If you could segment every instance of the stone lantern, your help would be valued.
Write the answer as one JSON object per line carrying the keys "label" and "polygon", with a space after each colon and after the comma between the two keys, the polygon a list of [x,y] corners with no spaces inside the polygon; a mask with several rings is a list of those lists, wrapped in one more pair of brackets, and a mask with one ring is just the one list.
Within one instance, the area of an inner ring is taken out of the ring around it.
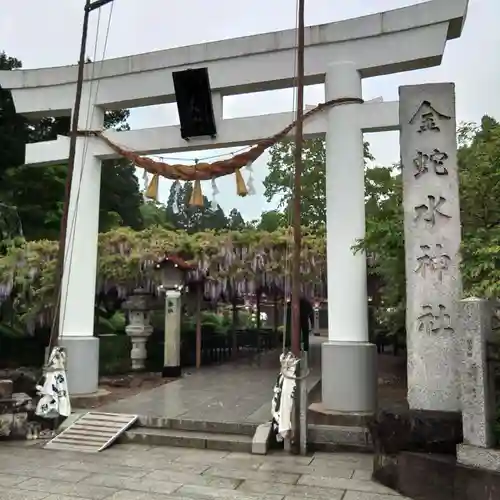
{"label": "stone lantern", "polygon": [[181,293],[185,284],[185,276],[188,271],[194,268],[181,258],[176,256],[167,256],[156,263],[156,269],[159,274],[159,279],[161,283],[159,290],[165,293],[165,332],[164,355],[164,367],[162,373],[163,377],[179,377],[181,373],[180,353],[181,347]]}
{"label": "stone lantern", "polygon": [[131,363],[133,372],[145,369],[145,361],[147,357],[146,344],[148,337],[152,334],[153,328],[150,323],[151,307],[151,296],[144,289],[138,288],[133,293],[123,304],[122,308],[128,312],[129,323],[125,328],[126,333],[131,339],[132,344],[131,355]]}

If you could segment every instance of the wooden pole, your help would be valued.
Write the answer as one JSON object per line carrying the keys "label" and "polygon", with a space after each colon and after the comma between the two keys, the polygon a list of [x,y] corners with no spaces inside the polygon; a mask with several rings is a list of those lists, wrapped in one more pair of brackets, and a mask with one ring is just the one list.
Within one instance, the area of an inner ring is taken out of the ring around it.
{"label": "wooden pole", "polygon": [[63,211],[60,225],[59,246],[56,265],[55,286],[55,299],[54,318],[52,326],[47,354],[49,357],[52,350],[58,343],[60,324],[60,313],[62,286],[62,280],[64,272],[69,207],[76,152],[76,143],[78,135],[78,127],[80,112],[84,76],[85,58],[90,12],[105,5],[114,0],[97,0],[93,2],[90,0],[85,0],[84,12],[78,69],[76,86],[75,99],[70,132],[70,139],[68,159],[68,165],[66,177],[63,205]]}
{"label": "wooden pole", "polygon": [[262,293],[260,285],[257,287],[256,294],[256,327],[260,332],[261,326],[261,297]]}
{"label": "wooden pole", "polygon": [[278,294],[276,288],[274,289],[273,304],[273,315],[274,343],[276,348],[279,344],[279,319]]}
{"label": "wooden pole", "polygon": [[196,310],[196,367],[198,370],[201,366],[201,344],[202,340],[201,335],[201,305],[203,297],[203,282],[199,282],[197,285]]}
{"label": "wooden pole", "polygon": [[300,356],[300,284],[301,280],[300,269],[301,243],[301,186],[303,139],[304,81],[304,8],[305,0],[299,0],[298,19],[298,39],[297,62],[297,118],[295,130],[295,137],[294,160],[295,164],[294,181],[293,210],[293,235],[294,243],[293,254],[292,293],[292,311],[291,340],[293,354],[298,357]]}
{"label": "wooden pole", "polygon": [[236,360],[238,356],[237,328],[238,318],[237,299],[234,293],[233,288],[231,288],[231,293],[232,315],[232,324],[231,328],[232,342],[232,360]]}
{"label": "wooden pole", "polygon": [[48,357],[52,350],[58,343],[60,320],[60,308],[61,302],[62,280],[64,271],[69,204],[72,185],[72,180],[74,169],[77,137],[83,85],[86,47],[88,32],[89,19],[91,8],[91,0],[86,0],[85,4],[78,69],[75,99],[71,125],[68,164],[66,177],[63,210],[60,226],[59,247],[56,266],[56,278],[54,319],[50,336],[48,353]]}
{"label": "wooden pole", "polygon": [[[295,164],[293,202],[293,239],[294,237],[292,284],[292,314],[291,337],[292,351],[295,356],[300,358],[301,354],[300,294],[301,275],[300,271],[301,249],[301,178],[303,167],[302,162],[303,140],[304,81],[304,60],[305,0],[299,0],[298,7],[298,37],[297,60],[297,112],[295,134],[294,160]],[[302,429],[305,424],[300,407],[308,406],[303,397],[302,387],[306,382],[300,380],[302,369],[299,361],[296,371],[296,381],[294,407],[294,411],[292,415],[293,431],[293,440],[291,449],[292,453],[300,453],[307,447],[302,442],[308,428]],[[307,409],[302,407],[302,411]]]}

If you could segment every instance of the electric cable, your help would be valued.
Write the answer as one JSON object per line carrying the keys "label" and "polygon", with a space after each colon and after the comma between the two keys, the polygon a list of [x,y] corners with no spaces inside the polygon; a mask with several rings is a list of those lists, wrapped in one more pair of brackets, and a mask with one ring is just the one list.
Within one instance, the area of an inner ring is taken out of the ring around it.
{"label": "electric cable", "polygon": [[[285,275],[284,294],[285,298],[284,305],[284,329],[282,351],[283,356],[286,348],[287,318],[287,311],[288,307],[286,303],[287,287],[288,284],[288,291],[290,287],[290,281],[288,273],[290,261],[290,250],[291,244],[288,240],[285,250]],[[297,105],[298,78],[297,57],[299,46],[298,48],[299,26],[299,0],[296,0],[296,32],[297,40],[295,49],[294,68],[294,76],[295,84],[293,88],[293,110],[295,114],[294,119],[297,120],[299,111]],[[311,372],[308,366],[304,375],[297,376],[295,375],[291,376],[285,373],[282,367],[280,371],[283,377],[289,379],[297,381],[305,380]],[[292,204],[288,203],[288,231],[290,228],[293,220],[292,209]],[[293,193],[293,175],[290,175],[290,183],[289,188]],[[299,331],[299,335],[301,335],[301,328]],[[292,335],[292,332],[290,332],[290,339]]]}
{"label": "electric cable", "polygon": [[[101,9],[98,9],[98,18],[96,28],[96,34],[92,66],[92,70],[89,87],[87,111],[85,123],[85,130],[87,130],[90,123],[92,123],[95,111],[95,102],[93,100],[97,101],[101,75],[108,44],[114,5],[114,1],[111,1],[102,55],[99,68],[99,74],[96,78],[97,56],[97,52],[100,30]],[[80,166],[80,174],[76,185],[75,208],[72,215],[70,232],[67,236],[68,243],[66,253],[63,257],[63,277],[66,266],[66,257],[68,257],[67,263],[71,262],[74,246],[74,239],[76,228],[77,207],[80,197],[80,193],[83,176],[83,171],[88,150],[89,142],[88,137],[84,142]],[[63,331],[66,314],[66,299],[62,305],[62,280],[59,286],[57,307],[58,306],[62,309],[60,325],[60,331]],[[69,284],[71,273],[71,264],[68,269],[68,276],[67,283]],[[95,97],[92,96],[94,82],[96,82]],[[55,316],[53,323],[55,325]]]}
{"label": "electric cable", "polygon": [[[286,348],[286,340],[288,323],[287,304],[287,297],[290,290],[290,280],[289,276],[290,264],[290,252],[291,244],[288,240],[285,249],[285,265],[283,294],[284,298],[283,302],[284,306],[283,311],[283,333],[282,352],[284,355]],[[294,114],[294,119],[298,117],[297,102],[298,70],[297,65],[298,43],[299,17],[299,1],[296,0],[296,17],[295,21],[296,43],[294,50],[294,55],[293,76],[294,83],[292,91],[293,98],[292,111]],[[292,223],[292,213],[291,204],[289,201],[287,209],[287,231],[290,230]],[[289,191],[293,192],[293,176],[291,173],[289,180]]]}

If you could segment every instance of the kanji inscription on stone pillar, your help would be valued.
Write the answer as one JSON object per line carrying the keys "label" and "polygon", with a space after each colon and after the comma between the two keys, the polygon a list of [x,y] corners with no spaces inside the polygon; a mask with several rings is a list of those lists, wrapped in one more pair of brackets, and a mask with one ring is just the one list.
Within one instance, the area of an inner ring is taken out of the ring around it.
{"label": "kanji inscription on stone pillar", "polygon": [[461,287],[459,250],[461,238],[456,143],[455,91],[452,83],[400,86],[400,136],[403,188],[407,296],[406,304],[408,363],[408,399],[410,408],[424,410],[459,411],[459,404],[457,333],[457,306],[461,296]]}

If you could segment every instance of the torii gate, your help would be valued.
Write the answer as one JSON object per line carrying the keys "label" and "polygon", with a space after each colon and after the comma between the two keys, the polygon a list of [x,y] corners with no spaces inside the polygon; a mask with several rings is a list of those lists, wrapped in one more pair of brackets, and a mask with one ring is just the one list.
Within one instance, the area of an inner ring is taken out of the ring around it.
{"label": "torii gate", "polygon": [[[246,145],[273,135],[294,120],[291,112],[231,119],[222,119],[223,96],[286,88],[293,86],[296,31],[288,30],[153,52],[87,64],[79,128],[102,129],[105,109],[120,109],[175,102],[172,72],[190,68],[207,67],[209,72],[218,134],[215,139],[182,140],[178,125],[120,132],[106,132],[111,140],[141,154],[158,154]],[[322,366],[323,404],[329,409],[345,412],[373,412],[376,405],[375,347],[368,342],[366,257],[361,253],[353,254],[351,246],[365,234],[363,133],[399,130],[398,102],[373,102],[362,104],[347,104],[324,111],[305,123],[305,137],[326,136],[327,251],[328,261],[328,342],[323,345]],[[344,21],[309,27],[305,30],[305,85],[325,83],[326,101],[342,97],[362,98],[361,79],[440,65],[447,41],[461,36],[469,0],[433,0],[426,3]],[[69,217],[67,250],[63,277],[60,336],[69,353],[69,378],[72,393],[94,393],[98,388],[98,339],[93,337],[101,160],[117,157],[103,142],[95,138],[79,137],[77,143],[74,176],[70,200]],[[74,102],[77,74],[76,66],[0,72],[0,86],[11,89],[17,112],[29,117],[70,115]],[[54,141],[26,145],[26,164],[46,165],[65,162],[68,158],[69,138],[60,136]],[[93,88],[90,79],[95,72],[99,76]]]}

